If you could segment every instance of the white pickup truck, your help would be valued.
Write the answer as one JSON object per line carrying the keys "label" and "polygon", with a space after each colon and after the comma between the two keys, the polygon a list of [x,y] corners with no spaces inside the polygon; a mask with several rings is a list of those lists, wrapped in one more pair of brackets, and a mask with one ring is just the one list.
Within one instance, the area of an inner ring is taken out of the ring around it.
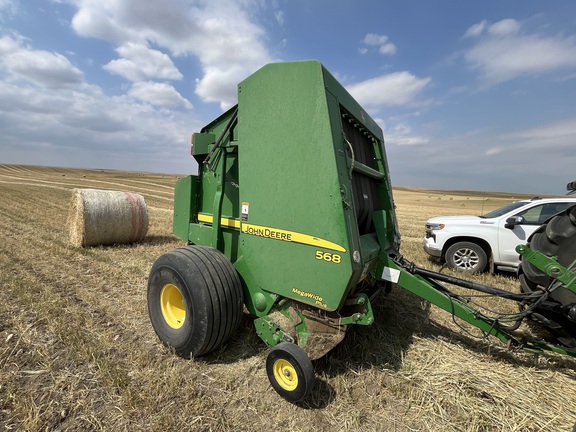
{"label": "white pickup truck", "polygon": [[430,255],[439,259],[453,269],[471,273],[480,272],[486,269],[488,263],[493,263],[494,267],[503,270],[515,271],[519,264],[519,255],[514,248],[520,244],[525,244],[532,233],[550,217],[576,204],[576,198],[560,198],[546,199],[536,198],[515,202],[481,216],[445,216],[432,218],[427,221],[424,242],[424,250]]}

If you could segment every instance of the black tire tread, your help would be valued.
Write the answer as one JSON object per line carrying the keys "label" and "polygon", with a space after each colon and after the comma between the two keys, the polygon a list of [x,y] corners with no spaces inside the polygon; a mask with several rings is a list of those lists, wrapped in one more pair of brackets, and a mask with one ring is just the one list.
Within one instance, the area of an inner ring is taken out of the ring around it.
{"label": "black tire tread", "polygon": [[226,270],[217,263],[218,255],[214,253],[215,249],[197,248],[190,247],[186,249],[190,254],[193,260],[198,260],[204,264],[206,268],[199,268],[200,272],[204,277],[206,285],[209,291],[209,308],[211,313],[213,325],[211,333],[202,352],[209,352],[220,346],[224,341],[232,323],[233,316],[228,313],[227,296],[227,289],[229,281],[222,277],[222,272]]}
{"label": "black tire tread", "polygon": [[[152,267],[151,275],[160,268],[168,268],[177,273],[183,280],[188,290],[194,289],[193,298],[193,305],[189,305],[188,309],[192,308],[206,318],[206,324],[199,330],[195,328],[196,335],[191,334],[181,346],[174,347],[177,354],[186,357],[196,357],[208,354],[223,345],[237,329],[240,323],[242,315],[242,291],[240,279],[231,262],[219,251],[213,248],[202,246],[189,245],[175,249],[158,258]],[[152,318],[156,305],[152,304],[155,300],[149,297],[148,302],[149,312]],[[162,335],[155,329],[164,345],[170,346],[170,340],[164,340]],[[189,319],[195,319],[190,309],[187,313]]]}
{"label": "black tire tread", "polygon": [[[535,232],[529,240],[528,246],[532,249],[540,252],[548,256],[556,256],[559,264],[567,267],[571,266],[576,258],[576,206],[573,206],[553,218]],[[537,321],[543,322],[545,326],[557,343],[571,347],[576,343],[576,324],[563,315],[547,310],[536,309]],[[547,274],[531,264],[523,255],[519,271],[519,278],[522,292],[528,293],[537,290],[538,286],[546,287],[551,283],[551,279]],[[559,288],[550,294],[550,299],[564,305],[574,302],[576,297],[573,293],[564,288]]]}
{"label": "black tire tread", "polygon": [[[528,244],[529,247],[542,253],[548,256],[557,256],[560,264],[566,266],[571,265],[576,257],[574,254],[574,244],[576,244],[576,205],[551,219],[548,223],[539,228],[533,235]],[[522,256],[522,269],[527,279],[542,286],[546,286],[550,281],[550,277],[544,272],[534,266]]]}
{"label": "black tire tread", "polygon": [[[488,263],[488,257],[486,251],[478,244],[471,241],[460,241],[453,244],[446,250],[445,259],[448,265],[455,270],[464,272],[469,273],[478,273],[484,271]],[[455,264],[453,260],[453,255],[456,250],[462,248],[467,248],[476,250],[480,260],[479,268],[475,270],[466,270],[455,268]]]}
{"label": "black tire tread", "polygon": [[546,229],[546,235],[550,240],[552,242],[556,243],[561,242],[563,238],[569,237],[573,237],[576,233],[576,217],[572,218],[568,217],[562,217],[558,218],[554,218],[547,224]]}

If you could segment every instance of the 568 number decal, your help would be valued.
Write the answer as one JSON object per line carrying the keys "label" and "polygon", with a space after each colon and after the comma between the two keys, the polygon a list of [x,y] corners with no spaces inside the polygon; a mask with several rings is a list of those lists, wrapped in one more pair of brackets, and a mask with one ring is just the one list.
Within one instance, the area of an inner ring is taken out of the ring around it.
{"label": "568 number decal", "polygon": [[340,264],[341,262],[341,256],[337,254],[335,254],[328,252],[316,251],[315,254],[315,258],[318,260],[322,260],[327,262],[331,262],[336,264]]}

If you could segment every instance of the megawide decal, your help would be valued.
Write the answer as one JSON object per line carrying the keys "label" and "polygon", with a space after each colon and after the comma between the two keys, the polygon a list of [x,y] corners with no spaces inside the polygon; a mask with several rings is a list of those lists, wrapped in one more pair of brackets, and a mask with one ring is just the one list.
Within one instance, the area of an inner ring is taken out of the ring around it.
{"label": "megawide decal", "polygon": [[242,233],[256,236],[278,240],[303,244],[333,250],[340,252],[346,252],[346,249],[339,245],[330,241],[306,234],[280,229],[256,225],[244,223],[241,224]]}
{"label": "megawide decal", "polygon": [[312,293],[302,291],[297,288],[292,288],[292,292],[300,296],[301,297],[309,299],[314,301],[316,305],[326,308],[327,308],[327,304],[323,303],[323,298],[320,296],[316,295]]}

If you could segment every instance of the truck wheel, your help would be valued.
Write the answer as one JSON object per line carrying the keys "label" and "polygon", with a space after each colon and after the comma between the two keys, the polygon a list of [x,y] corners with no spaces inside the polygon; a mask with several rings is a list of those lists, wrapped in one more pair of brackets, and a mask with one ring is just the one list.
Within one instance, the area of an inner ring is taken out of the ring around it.
{"label": "truck wheel", "polygon": [[218,348],[226,342],[238,327],[241,319],[243,301],[241,284],[238,274],[230,261],[219,250],[201,246],[188,246],[173,250],[159,257],[154,263],[149,276],[147,298],[149,316],[154,329],[163,344],[174,349],[177,354],[185,358],[201,356]]}
{"label": "truck wheel", "polygon": [[272,348],[266,360],[266,370],[270,383],[277,393],[285,399],[291,402],[297,402],[303,400],[311,391],[314,385],[315,377],[313,366],[311,361],[304,351],[297,345],[293,343],[283,342]]}
{"label": "truck wheel", "polygon": [[477,244],[470,242],[457,242],[448,248],[445,255],[445,259],[448,266],[455,270],[470,273],[482,272],[485,268],[487,264],[487,256],[485,251]]}
{"label": "truck wheel", "polygon": [[[532,249],[540,252],[548,256],[557,256],[557,262],[565,267],[573,270],[576,259],[576,205],[554,217],[545,225],[541,226],[529,239],[528,246]],[[576,323],[563,314],[548,310],[537,309],[533,319],[546,327],[557,342],[570,347],[576,347]],[[528,293],[536,290],[540,287],[548,287],[553,280],[547,274],[534,266],[523,257],[522,258],[519,270],[521,290]],[[551,293],[548,300],[556,302],[560,306],[565,306],[576,302],[576,294],[564,288],[560,287]]]}

